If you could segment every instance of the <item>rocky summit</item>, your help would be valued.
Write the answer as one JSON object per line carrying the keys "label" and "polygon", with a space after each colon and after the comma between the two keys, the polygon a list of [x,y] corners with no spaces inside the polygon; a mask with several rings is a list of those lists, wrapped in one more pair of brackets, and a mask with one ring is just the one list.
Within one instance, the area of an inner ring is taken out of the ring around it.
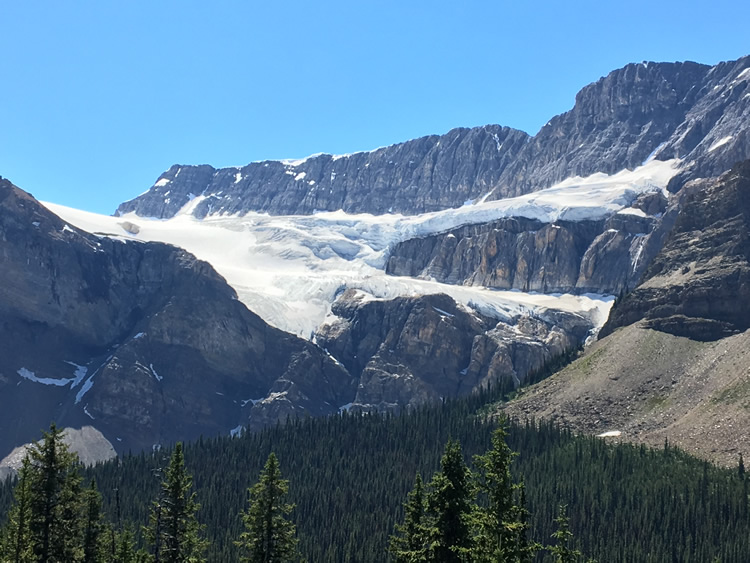
{"label": "rocky summit", "polygon": [[632,63],[581,89],[571,110],[553,118],[535,135],[495,125],[460,129],[366,152],[340,156],[322,154],[295,161],[262,161],[235,168],[216,169],[208,165],[193,166],[175,165],[161,175],[148,192],[119,206],[117,215],[133,212],[144,217],[170,218],[190,203],[189,212],[198,217],[219,213],[232,214],[256,211],[278,215],[304,214],[341,209],[349,213],[390,213],[417,214],[460,206],[468,202],[506,198],[545,188],[569,177],[633,169],[650,158],[665,160],[679,158],[684,163],[680,174],[675,177],[670,188],[676,192],[688,179],[718,175],[740,160],[750,157],[750,138],[747,127],[750,104],[750,56],[712,66],[690,63]]}
{"label": "rocky summit", "polygon": [[[460,129],[362,153],[340,156],[318,155],[295,161],[264,161],[237,168],[174,165],[146,193],[120,205],[115,216],[77,226],[75,212],[63,220],[5,179],[0,186],[0,458],[35,437],[52,420],[96,439],[96,452],[148,449],[177,440],[260,428],[299,414],[328,415],[344,410],[400,411],[428,401],[469,393],[498,380],[517,386],[532,380],[558,358],[592,340],[602,323],[601,339],[578,360],[507,407],[513,415],[554,417],[587,432],[615,430],[627,438],[650,443],[669,435],[685,443],[707,437],[723,460],[750,445],[746,435],[709,432],[710,425],[727,427],[726,412],[742,420],[746,394],[742,349],[748,328],[748,193],[750,160],[750,57],[710,66],[693,63],[631,63],[581,90],[571,111],[552,118],[535,136],[497,125]],[[606,325],[603,321],[615,296],[620,296]],[[694,401],[712,404],[710,417]]]}

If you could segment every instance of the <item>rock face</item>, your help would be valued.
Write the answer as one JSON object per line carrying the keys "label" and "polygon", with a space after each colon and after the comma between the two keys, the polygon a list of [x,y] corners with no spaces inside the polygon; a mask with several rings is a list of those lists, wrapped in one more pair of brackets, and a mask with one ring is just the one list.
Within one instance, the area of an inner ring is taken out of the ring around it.
{"label": "rock face", "polygon": [[[387,266],[387,272],[394,275],[419,277],[452,284],[477,285],[500,289],[518,289],[522,291],[619,294],[635,286],[644,268],[658,248],[648,241],[659,231],[661,214],[666,209],[666,198],[656,192],[641,197],[628,212],[616,214],[605,220],[593,221],[543,223],[537,220],[521,218],[510,218],[490,223],[464,226],[446,233],[408,240],[393,247]],[[645,209],[651,214],[637,213]]]}
{"label": "rock face", "polygon": [[299,411],[323,415],[352,400],[355,390],[348,373],[314,345],[269,326],[238,301],[234,291],[208,264],[173,246],[100,237],[72,228],[6,180],[0,179],[0,262],[3,280],[0,286],[0,454],[5,455],[11,448],[38,438],[40,430],[54,420],[61,426],[79,428],[85,424],[96,426],[120,452],[209,434],[224,433],[237,426],[259,424]]}
{"label": "rock face", "polygon": [[193,200],[190,212],[199,217],[214,213],[267,212],[273,214],[311,214],[318,210],[339,210],[380,214],[391,212],[414,214],[455,207],[480,198],[499,199],[538,190],[575,175],[585,176],[598,172],[610,173],[638,166],[649,158],[684,160],[683,170],[671,183],[675,191],[689,179],[719,174],[740,160],[750,158],[750,56],[711,67],[690,62],[630,64],[580,90],[573,109],[552,119],[535,136],[497,125],[453,130],[442,136],[429,136],[369,152],[343,156],[319,155],[299,161],[264,161],[237,168],[214,169],[210,166],[174,166],[164,173],[147,193],[121,205],[116,213],[169,218]]}
{"label": "rock face", "polygon": [[468,393],[488,384],[506,379],[517,385],[550,360],[579,345],[592,327],[589,322],[576,315],[559,315],[553,320],[524,316],[499,322],[457,305],[449,296],[441,295],[401,298],[386,301],[374,300],[354,290],[348,290],[333,304],[332,313],[337,318],[319,329],[315,340],[348,369],[359,382],[351,408],[365,410],[398,410],[425,402]]}
{"label": "rock face", "polygon": [[645,318],[648,326],[673,334],[704,340],[713,340],[750,328],[750,161],[745,161],[717,179],[702,180],[689,184],[678,195],[671,209],[674,218],[674,225],[663,247],[646,272],[642,283],[613,308],[609,320],[600,333],[603,337],[617,328]]}

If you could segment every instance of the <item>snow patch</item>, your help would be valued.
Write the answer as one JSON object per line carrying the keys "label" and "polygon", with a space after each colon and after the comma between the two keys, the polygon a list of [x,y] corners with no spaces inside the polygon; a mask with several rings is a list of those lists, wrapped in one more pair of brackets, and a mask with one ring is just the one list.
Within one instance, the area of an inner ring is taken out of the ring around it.
{"label": "snow patch", "polygon": [[618,437],[622,435],[622,431],[616,430],[612,430],[614,431],[609,431],[596,435],[599,437],[605,438],[608,437]]}
{"label": "snow patch", "polygon": [[708,152],[712,152],[718,148],[730,142],[733,137],[734,136],[730,135],[720,139],[713,144],[709,147]]}
{"label": "snow patch", "polygon": [[154,187],[161,187],[165,186],[171,182],[171,180],[167,178],[163,178],[159,180],[154,184]]}
{"label": "snow patch", "polygon": [[238,426],[230,430],[230,437],[234,438],[240,436],[244,428],[242,425],[238,425]]}
{"label": "snow patch", "polygon": [[62,387],[72,383],[76,380],[74,379],[41,378],[36,376],[34,372],[33,372],[23,367],[16,371],[19,376],[30,381],[45,385],[58,386]]}
{"label": "snow patch", "polygon": [[296,175],[295,175],[294,179],[295,181],[299,181],[303,180],[306,176],[306,172],[301,172]]}

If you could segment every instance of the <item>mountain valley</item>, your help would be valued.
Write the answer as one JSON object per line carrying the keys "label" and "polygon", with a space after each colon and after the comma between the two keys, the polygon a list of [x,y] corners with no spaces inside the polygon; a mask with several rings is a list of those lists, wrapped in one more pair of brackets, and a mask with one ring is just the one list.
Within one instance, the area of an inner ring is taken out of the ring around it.
{"label": "mountain valley", "polygon": [[582,89],[572,110],[553,119],[534,136],[498,125],[453,131],[363,153],[342,156],[318,155],[296,161],[266,161],[229,169],[174,165],[145,194],[122,204],[111,218],[38,201],[6,180],[0,180],[0,458],[34,437],[52,419],[71,428],[90,426],[102,433],[118,453],[156,448],[180,440],[259,429],[298,415],[326,416],[345,410],[401,412],[428,402],[469,394],[493,382],[522,385],[551,362],[589,343],[583,356],[505,407],[514,416],[551,418],[586,433],[620,432],[619,438],[657,445],[665,440],[727,465],[748,448],[746,329],[748,325],[748,192],[750,160],[750,56],[711,67],[694,63],[631,64]]}

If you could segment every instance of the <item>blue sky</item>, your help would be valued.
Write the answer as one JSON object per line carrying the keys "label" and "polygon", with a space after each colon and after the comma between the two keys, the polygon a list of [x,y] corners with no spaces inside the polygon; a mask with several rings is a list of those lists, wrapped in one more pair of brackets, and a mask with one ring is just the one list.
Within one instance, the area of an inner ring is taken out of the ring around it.
{"label": "blue sky", "polygon": [[316,152],[345,153],[366,150],[457,127],[497,123],[535,133],[550,117],[570,109],[579,88],[630,62],[689,60],[712,64],[750,54],[747,30],[750,1],[693,2],[517,1],[294,1],[99,1],[83,2],[3,2],[0,6],[0,78],[0,174],[40,199],[102,213],[112,213],[119,203],[143,192],[173,163],[234,166],[268,158],[299,158]]}

